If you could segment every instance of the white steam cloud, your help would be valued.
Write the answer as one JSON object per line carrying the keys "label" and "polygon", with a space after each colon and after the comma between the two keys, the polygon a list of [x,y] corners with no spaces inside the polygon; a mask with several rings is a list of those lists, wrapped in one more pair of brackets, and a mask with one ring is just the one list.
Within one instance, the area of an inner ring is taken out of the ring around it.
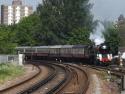
{"label": "white steam cloud", "polygon": [[123,59],[125,59],[125,53],[124,51],[121,57]]}
{"label": "white steam cloud", "polygon": [[105,31],[103,24],[100,22],[98,22],[98,25],[95,30],[91,33],[90,32],[90,37],[88,38],[96,44],[94,45],[100,45],[100,44],[105,42],[105,39],[103,35],[104,29]]}

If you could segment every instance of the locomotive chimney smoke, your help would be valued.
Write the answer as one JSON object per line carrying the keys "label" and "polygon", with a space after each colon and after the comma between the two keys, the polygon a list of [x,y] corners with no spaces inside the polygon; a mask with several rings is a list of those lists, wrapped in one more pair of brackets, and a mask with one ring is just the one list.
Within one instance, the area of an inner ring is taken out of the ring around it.
{"label": "locomotive chimney smoke", "polygon": [[103,35],[104,29],[105,31],[103,24],[100,22],[98,22],[98,25],[95,30],[91,33],[90,32],[90,37],[88,38],[96,44],[94,45],[100,45],[100,44],[105,42],[105,39]]}
{"label": "locomotive chimney smoke", "polygon": [[121,57],[123,59],[125,59],[125,53],[124,51]]}

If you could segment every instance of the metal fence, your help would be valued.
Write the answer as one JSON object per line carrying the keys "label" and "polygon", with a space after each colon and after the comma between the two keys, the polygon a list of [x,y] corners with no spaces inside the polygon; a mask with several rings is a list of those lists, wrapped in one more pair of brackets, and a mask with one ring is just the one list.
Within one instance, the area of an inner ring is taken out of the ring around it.
{"label": "metal fence", "polygon": [[0,63],[18,63],[20,61],[18,59],[18,55],[0,55]]}

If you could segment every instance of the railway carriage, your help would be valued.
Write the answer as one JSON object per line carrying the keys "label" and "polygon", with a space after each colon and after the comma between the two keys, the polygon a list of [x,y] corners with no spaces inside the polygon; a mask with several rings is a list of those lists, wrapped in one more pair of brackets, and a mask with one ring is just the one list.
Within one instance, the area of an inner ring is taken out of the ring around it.
{"label": "railway carriage", "polygon": [[53,46],[42,46],[26,47],[18,47],[16,48],[18,52],[19,51],[21,53],[25,54],[30,60],[32,55],[32,59],[39,58],[43,59],[47,58],[50,59],[54,59],[58,58],[56,59],[73,60],[71,59],[75,60],[78,59],[76,60],[80,60],[84,59],[89,58],[90,54],[89,56],[89,50],[87,45],[57,45]]}
{"label": "railway carriage", "polygon": [[47,46],[42,46],[26,47],[18,47],[16,48],[20,53],[25,54],[27,60],[39,60],[46,59],[55,60],[72,61],[80,61],[80,62],[84,61],[96,64],[107,64],[111,63],[112,58],[112,54],[110,52],[110,48],[105,44],[101,44],[101,45],[97,47],[93,46],[83,45],[63,45]]}

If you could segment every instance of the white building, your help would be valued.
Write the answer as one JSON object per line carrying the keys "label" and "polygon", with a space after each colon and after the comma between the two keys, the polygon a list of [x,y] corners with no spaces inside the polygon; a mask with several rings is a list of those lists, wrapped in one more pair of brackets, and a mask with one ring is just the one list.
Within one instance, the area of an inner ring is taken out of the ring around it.
{"label": "white building", "polygon": [[13,0],[12,5],[1,5],[1,24],[12,25],[10,24],[15,24],[19,22],[21,18],[28,16],[31,14],[32,14],[33,10],[33,8],[34,7],[30,6],[23,5],[21,0]]}

